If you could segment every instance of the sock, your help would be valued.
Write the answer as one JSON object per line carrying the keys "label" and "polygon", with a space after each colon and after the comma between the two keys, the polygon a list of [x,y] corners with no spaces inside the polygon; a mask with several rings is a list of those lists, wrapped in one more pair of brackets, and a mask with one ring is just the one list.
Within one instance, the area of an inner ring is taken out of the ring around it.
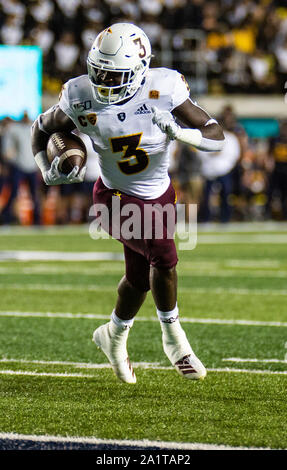
{"label": "sock", "polygon": [[179,319],[179,313],[177,305],[177,302],[173,310],[165,312],[161,311],[158,308],[157,310],[157,314],[160,321],[164,323],[172,323]]}
{"label": "sock", "polygon": [[169,359],[173,365],[179,360],[183,357],[187,355],[192,354],[192,350],[185,333],[181,326],[179,319],[177,303],[173,310],[167,312],[163,312],[157,309],[157,313],[159,318],[162,332],[163,343],[163,347],[166,354]]}
{"label": "sock", "polygon": [[122,328],[123,329],[131,328],[133,326],[134,318],[129,320],[125,320],[121,319],[116,315],[115,310],[113,310],[111,317],[112,322],[117,326]]}

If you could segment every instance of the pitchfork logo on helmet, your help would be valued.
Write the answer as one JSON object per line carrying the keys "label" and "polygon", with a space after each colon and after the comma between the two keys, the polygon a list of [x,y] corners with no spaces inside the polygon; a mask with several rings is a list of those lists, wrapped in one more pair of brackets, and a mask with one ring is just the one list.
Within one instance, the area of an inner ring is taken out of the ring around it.
{"label": "pitchfork logo on helmet", "polygon": [[102,31],[96,38],[88,55],[87,62],[88,74],[95,98],[98,102],[106,104],[113,104],[118,103],[134,95],[141,85],[148,70],[151,57],[151,46],[148,38],[144,32],[138,27],[132,24],[126,23],[117,23]]}

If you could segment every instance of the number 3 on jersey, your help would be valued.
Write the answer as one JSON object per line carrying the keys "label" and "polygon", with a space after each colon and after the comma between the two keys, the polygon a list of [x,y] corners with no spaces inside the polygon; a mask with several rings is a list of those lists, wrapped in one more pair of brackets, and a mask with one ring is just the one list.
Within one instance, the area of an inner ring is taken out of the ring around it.
{"label": "number 3 on jersey", "polygon": [[141,148],[139,148],[140,140],[141,142],[142,132],[137,134],[127,135],[128,136],[115,137],[110,139],[112,150],[114,153],[123,152],[122,159],[117,162],[120,169],[124,174],[129,175],[135,174],[145,170],[149,163],[149,158],[147,152]]}

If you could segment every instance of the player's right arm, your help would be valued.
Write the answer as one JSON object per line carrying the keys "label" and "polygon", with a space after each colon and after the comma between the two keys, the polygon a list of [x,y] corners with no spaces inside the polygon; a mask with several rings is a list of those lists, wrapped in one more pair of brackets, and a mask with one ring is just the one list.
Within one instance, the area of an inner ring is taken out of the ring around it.
{"label": "player's right arm", "polygon": [[54,159],[51,166],[48,160],[46,151],[47,145],[50,135],[56,132],[72,132],[76,127],[73,121],[62,111],[58,105],[56,105],[44,113],[39,115],[37,119],[32,126],[32,134],[31,139],[32,149],[36,163],[41,171],[44,180],[47,185],[69,184],[71,183],[83,181],[86,168],[84,167],[78,174],[78,167],[73,168],[69,175],[65,175],[58,170],[59,158],[57,157]]}

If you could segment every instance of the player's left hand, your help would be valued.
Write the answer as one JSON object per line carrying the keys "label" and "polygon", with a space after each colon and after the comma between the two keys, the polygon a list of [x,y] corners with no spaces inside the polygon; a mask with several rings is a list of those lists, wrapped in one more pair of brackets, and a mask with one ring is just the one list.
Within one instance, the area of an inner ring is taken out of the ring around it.
{"label": "player's left hand", "polygon": [[153,116],[152,121],[155,124],[157,124],[161,131],[167,134],[170,139],[173,140],[177,138],[179,126],[176,123],[173,116],[172,115],[169,111],[162,111],[155,107],[152,107]]}

